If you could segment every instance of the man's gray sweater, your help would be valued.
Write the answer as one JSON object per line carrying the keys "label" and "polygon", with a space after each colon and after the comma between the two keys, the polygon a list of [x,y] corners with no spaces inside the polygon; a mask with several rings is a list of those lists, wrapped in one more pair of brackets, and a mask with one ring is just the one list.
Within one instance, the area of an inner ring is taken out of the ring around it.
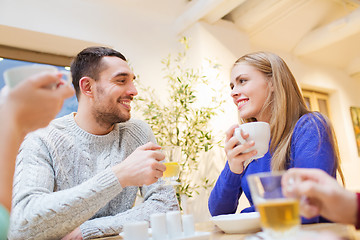
{"label": "man's gray sweater", "polygon": [[156,142],[150,127],[144,122],[137,120],[131,120],[124,123],[117,124],[109,134],[100,136],[87,133],[78,126],[74,119],[74,113],[50,122],[49,126],[29,134],[25,139],[20,149],[17,159],[14,181],[13,202],[9,239],[59,239],[79,226],[85,239],[116,234],[121,232],[123,224],[132,221],[148,220],[152,213],[178,210],[178,205],[173,187],[163,185],[160,181],[149,186],[140,187],[145,202],[133,207],[139,187],[133,187],[122,188],[111,167],[121,162],[138,147],[150,141]]}

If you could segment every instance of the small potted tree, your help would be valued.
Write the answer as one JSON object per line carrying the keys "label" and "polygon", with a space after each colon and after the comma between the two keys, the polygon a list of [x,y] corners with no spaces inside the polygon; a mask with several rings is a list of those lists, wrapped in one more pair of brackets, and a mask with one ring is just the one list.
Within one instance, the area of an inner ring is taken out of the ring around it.
{"label": "small potted tree", "polygon": [[[214,182],[204,177],[201,182],[196,182],[192,181],[192,177],[196,172],[199,166],[199,156],[202,151],[208,152],[215,145],[220,143],[214,140],[213,132],[210,128],[210,120],[221,111],[220,107],[224,101],[221,94],[214,89],[206,94],[212,102],[208,102],[206,106],[199,107],[197,103],[198,99],[198,88],[208,84],[208,78],[203,73],[203,69],[196,69],[187,67],[186,62],[187,52],[189,48],[188,39],[184,37],[180,40],[185,49],[174,57],[170,55],[162,60],[165,81],[168,83],[168,91],[169,95],[166,104],[160,102],[156,94],[155,90],[148,87],[139,87],[140,93],[135,102],[135,109],[142,113],[145,120],[151,126],[159,145],[164,146],[170,145],[182,147],[182,158],[180,163],[181,171],[177,188],[177,195],[179,202],[186,197],[193,197],[198,191],[196,189],[212,187]],[[210,60],[208,65],[215,69],[219,68],[219,64],[213,64]]]}

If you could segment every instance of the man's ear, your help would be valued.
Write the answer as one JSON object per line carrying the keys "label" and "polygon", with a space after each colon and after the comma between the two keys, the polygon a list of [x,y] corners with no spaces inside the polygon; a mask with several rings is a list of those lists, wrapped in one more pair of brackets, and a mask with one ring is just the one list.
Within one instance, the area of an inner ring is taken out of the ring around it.
{"label": "man's ear", "polygon": [[79,86],[81,93],[87,96],[92,98],[93,96],[93,86],[95,81],[92,78],[88,77],[82,77],[79,81]]}

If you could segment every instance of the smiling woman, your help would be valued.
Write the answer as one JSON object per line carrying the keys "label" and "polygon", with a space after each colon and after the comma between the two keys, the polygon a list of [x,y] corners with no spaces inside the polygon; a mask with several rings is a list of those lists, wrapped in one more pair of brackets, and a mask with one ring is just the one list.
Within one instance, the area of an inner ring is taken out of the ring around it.
{"label": "smiling woman", "polygon": [[[342,174],[339,164],[339,158],[337,146],[332,127],[330,123],[325,116],[317,112],[312,112],[308,110],[295,79],[287,65],[280,57],[275,54],[267,52],[256,52],[242,56],[236,61],[232,69],[230,83],[231,93],[234,103],[237,107],[241,122],[248,122],[255,121],[266,122],[270,124],[271,134],[269,151],[262,157],[255,160],[250,160],[257,154],[256,150],[246,151],[256,143],[252,141],[247,141],[241,145],[237,138],[233,136],[238,125],[231,126],[226,135],[225,151],[228,159],[225,167],[218,179],[209,199],[209,208],[212,215],[235,213],[240,196],[244,192],[252,207],[243,209],[242,212],[251,212],[255,211],[246,177],[255,173],[282,170],[298,167],[318,168],[322,169],[335,178],[337,169],[342,177]],[[327,221],[320,217],[309,219],[303,219],[303,223],[311,223]],[[250,140],[249,133],[242,132],[242,137]]]}

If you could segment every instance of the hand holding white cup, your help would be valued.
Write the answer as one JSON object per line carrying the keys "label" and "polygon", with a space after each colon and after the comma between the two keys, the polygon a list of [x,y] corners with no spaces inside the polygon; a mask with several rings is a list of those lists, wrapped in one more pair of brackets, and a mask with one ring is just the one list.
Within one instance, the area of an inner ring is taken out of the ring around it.
{"label": "hand holding white cup", "polygon": [[[10,89],[14,88],[16,85],[34,75],[38,74],[42,72],[48,72],[55,73],[59,72],[63,74],[67,79],[67,83],[70,84],[72,80],[70,72],[68,71],[63,70],[59,71],[56,67],[50,65],[46,65],[35,64],[31,65],[28,65],[17,67],[12,68],[5,71],[3,75],[6,86]],[[52,85],[47,87],[53,89],[57,87],[57,85],[53,84]]]}
{"label": "hand holding white cup", "polygon": [[[234,136],[239,140],[240,144],[243,144],[247,142],[254,141],[255,145],[252,147],[244,151],[244,153],[251,152],[249,151],[256,150],[257,154],[250,159],[257,159],[263,157],[267,152],[269,147],[270,135],[270,126],[268,123],[264,122],[249,122],[251,123],[246,123],[242,124],[237,128],[235,129]],[[242,136],[241,131],[246,134],[249,134],[249,136],[246,140]]]}

